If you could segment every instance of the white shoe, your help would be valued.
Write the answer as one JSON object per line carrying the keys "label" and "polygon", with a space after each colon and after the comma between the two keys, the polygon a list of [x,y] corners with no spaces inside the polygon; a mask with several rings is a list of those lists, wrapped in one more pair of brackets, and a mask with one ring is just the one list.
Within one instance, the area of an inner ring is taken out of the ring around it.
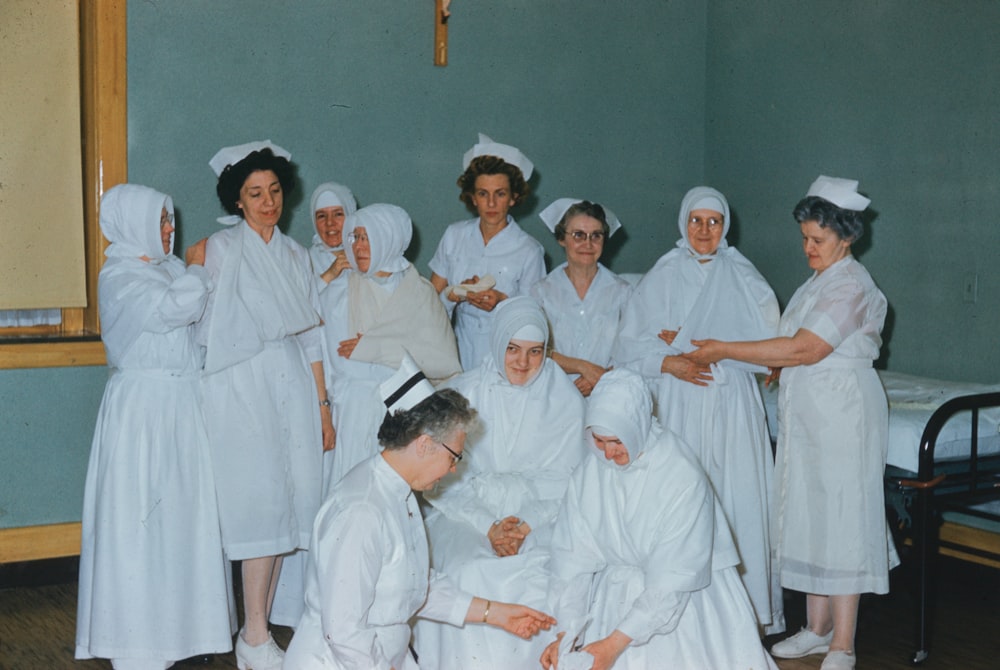
{"label": "white shoe", "polygon": [[237,637],[235,652],[238,670],[281,670],[283,662],[284,654],[269,632],[267,642],[256,646],[250,646],[243,637],[243,630],[241,630]]}
{"label": "white shoe", "polygon": [[832,631],[824,636],[817,635],[807,628],[803,628],[797,633],[773,645],[771,649],[772,656],[789,659],[798,658],[809,655],[828,652],[833,633]]}
{"label": "white shoe", "polygon": [[854,653],[840,650],[830,651],[826,656],[821,666],[821,670],[852,670],[855,668],[856,660]]}

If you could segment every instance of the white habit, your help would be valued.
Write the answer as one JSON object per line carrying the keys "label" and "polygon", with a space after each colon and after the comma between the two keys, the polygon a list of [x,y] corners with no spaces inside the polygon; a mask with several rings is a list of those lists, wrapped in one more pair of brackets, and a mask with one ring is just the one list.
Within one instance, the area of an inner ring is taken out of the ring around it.
{"label": "white habit", "polygon": [[[519,603],[546,611],[548,576],[546,565],[552,525],[560,507],[570,475],[583,456],[583,398],[563,371],[547,357],[540,371],[524,386],[512,385],[503,373],[503,352],[518,326],[516,311],[529,312],[540,329],[545,329],[545,318],[534,300],[524,297],[501,303],[491,339],[491,353],[479,368],[465,373],[445,384],[461,392],[478,411],[484,430],[466,441],[465,459],[458,465],[457,472],[444,478],[438,491],[424,496],[434,508],[427,520],[432,566],[452,578],[461,589],[487,599]],[[414,628],[414,642],[422,667],[443,670],[536,668],[545,645],[540,636],[526,641],[498,629],[479,626],[460,629],[420,620]],[[516,556],[497,557],[487,536],[492,523],[510,516],[524,519],[532,529]]]}
{"label": "white habit", "polygon": [[601,434],[620,438],[632,461],[623,467],[609,460],[595,446],[571,478],[565,502],[554,529],[551,556],[553,614],[562,625],[590,614],[592,620],[579,643],[588,644],[604,638],[617,629],[633,639],[614,665],[615,670],[649,670],[653,668],[776,670],[776,666],[760,644],[754,613],[736,570],[739,558],[711,486],[700,467],[677,436],[653,423],[648,393],[641,378],[627,370],[613,370],[603,376],[593,392],[588,406],[587,425]]}
{"label": "white habit", "polygon": [[201,410],[199,380],[201,357],[190,328],[205,309],[210,283],[201,267],[186,268],[176,256],[164,253],[159,234],[162,207],[174,214],[169,197],[143,186],[122,185],[109,190],[102,199],[101,228],[111,243],[98,281],[99,306],[110,373],[97,420],[85,487],[75,656],[79,659],[95,657],[169,662],[198,654],[226,652],[231,649],[235,610],[228,585],[229,566],[223,555],[209,447]]}
{"label": "white habit", "polygon": [[[660,371],[663,357],[692,351],[691,339],[711,338],[730,341],[759,340],[776,336],[780,310],[775,295],[766,280],[738,250],[726,244],[724,236],[715,255],[698,257],[687,242],[687,217],[692,204],[703,194],[710,193],[724,205],[726,221],[730,215],[723,196],[712,188],[700,187],[691,190],[682,203],[679,222],[682,238],[640,281],[627,307],[615,356],[616,362],[644,375],[654,393],[659,424],[678,434],[693,450],[712,483],[734,535],[742,561],[741,574],[762,627],[770,634],[784,631],[782,594],[772,566],[771,527],[774,465],[764,409],[752,366],[727,360],[712,366],[713,381],[702,387]],[[663,329],[680,331],[671,346],[657,336]]]}
{"label": "white habit", "polygon": [[803,592],[827,595],[889,592],[888,570],[900,563],[887,527],[884,505],[883,478],[888,440],[888,413],[886,395],[871,362],[878,358],[887,303],[865,268],[849,255],[809,280],[794,293],[781,319],[780,334],[791,337],[801,328],[816,334],[835,350],[816,364],[783,369],[779,389],[779,433],[776,473],[778,507],[777,550],[783,586]]}
{"label": "white habit", "polygon": [[419,506],[408,484],[378,454],[354,467],[335,487],[317,515],[307,569],[306,608],[287,651],[283,667],[296,670],[332,669],[345,670],[418,670],[408,648],[411,632],[409,621],[415,615],[462,626],[473,596],[458,592],[450,582],[429,571],[427,541]]}
{"label": "white habit", "polygon": [[[435,273],[448,280],[449,285],[456,285],[473,276],[492,275],[496,281],[495,289],[509,296],[528,295],[532,286],[545,276],[544,249],[538,241],[523,231],[513,218],[508,215],[506,227],[484,245],[478,218],[455,223],[447,228],[428,267]],[[463,370],[470,370],[478,366],[488,354],[488,344],[493,312],[482,311],[466,302],[454,303],[442,295],[441,300],[450,313],[454,310],[454,326]]]}

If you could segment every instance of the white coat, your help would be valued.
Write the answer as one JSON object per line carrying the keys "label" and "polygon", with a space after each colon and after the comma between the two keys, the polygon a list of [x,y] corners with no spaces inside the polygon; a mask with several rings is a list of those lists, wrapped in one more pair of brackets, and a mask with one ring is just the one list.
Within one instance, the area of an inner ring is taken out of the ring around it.
{"label": "white coat", "polygon": [[419,507],[408,484],[386,462],[379,454],[355,466],[337,485],[317,515],[307,569],[306,607],[286,654],[283,665],[290,670],[338,669],[346,670],[415,670],[419,667],[408,650],[411,616],[429,617],[458,626],[462,626],[473,596],[457,591],[448,580],[429,572],[427,540]]}

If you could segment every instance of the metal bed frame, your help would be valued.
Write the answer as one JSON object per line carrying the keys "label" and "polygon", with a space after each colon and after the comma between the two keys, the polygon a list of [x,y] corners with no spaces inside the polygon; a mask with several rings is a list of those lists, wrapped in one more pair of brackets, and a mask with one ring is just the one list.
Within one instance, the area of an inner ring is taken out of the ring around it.
{"label": "metal bed frame", "polygon": [[[903,524],[910,527],[916,565],[917,618],[916,625],[916,648],[912,660],[914,664],[922,663],[929,656],[932,600],[938,548],[960,549],[962,556],[975,561],[977,556],[994,565],[1000,560],[1000,554],[989,548],[957,544],[940,538],[941,514],[947,511],[958,511],[963,514],[1000,522],[1000,515],[969,508],[973,505],[1000,499],[1000,456],[979,457],[979,410],[1000,405],[1000,391],[956,397],[943,403],[932,415],[924,428],[919,449],[919,469],[914,480],[911,473],[900,470],[886,473],[887,501],[895,499],[895,507]],[[934,463],[934,452],[938,435],[946,423],[956,414],[965,411],[971,411],[970,453],[967,460]]]}

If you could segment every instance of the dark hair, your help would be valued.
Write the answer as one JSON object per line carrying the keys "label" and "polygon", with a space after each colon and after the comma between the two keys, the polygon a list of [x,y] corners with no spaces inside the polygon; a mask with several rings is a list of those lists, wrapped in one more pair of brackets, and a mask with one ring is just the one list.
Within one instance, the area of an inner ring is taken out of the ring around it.
{"label": "dark hair", "polygon": [[799,224],[814,220],[821,228],[830,228],[840,239],[853,243],[861,237],[864,231],[863,223],[860,212],[841,208],[823,198],[816,196],[808,196],[799,201],[793,211],[793,216]]}
{"label": "dark hair", "polygon": [[605,240],[609,237],[610,231],[610,227],[607,222],[604,208],[599,204],[584,200],[574,204],[568,208],[556,226],[554,232],[556,239],[560,241],[565,240],[567,221],[576,216],[584,215],[600,221]]}
{"label": "dark hair", "polygon": [[216,189],[217,194],[222,205],[226,212],[232,215],[240,215],[240,210],[237,205],[240,198],[240,192],[247,179],[253,172],[270,170],[275,173],[285,195],[291,192],[295,185],[294,167],[285,157],[275,156],[270,148],[265,148],[251,153],[235,164],[227,165],[219,176]]}
{"label": "dark hair", "polygon": [[484,154],[473,159],[463,174],[458,178],[457,183],[461,190],[459,199],[469,207],[474,209],[473,198],[477,176],[503,174],[508,176],[511,190],[515,204],[521,202],[530,191],[529,187],[520,168],[505,161],[498,157]]}
{"label": "dark hair", "polygon": [[457,430],[469,431],[474,425],[477,419],[477,413],[462,394],[452,389],[444,389],[436,391],[409,410],[398,410],[385,418],[380,427],[377,436],[380,444],[387,449],[400,449],[405,447],[421,435],[426,434],[435,440],[440,441]]}

